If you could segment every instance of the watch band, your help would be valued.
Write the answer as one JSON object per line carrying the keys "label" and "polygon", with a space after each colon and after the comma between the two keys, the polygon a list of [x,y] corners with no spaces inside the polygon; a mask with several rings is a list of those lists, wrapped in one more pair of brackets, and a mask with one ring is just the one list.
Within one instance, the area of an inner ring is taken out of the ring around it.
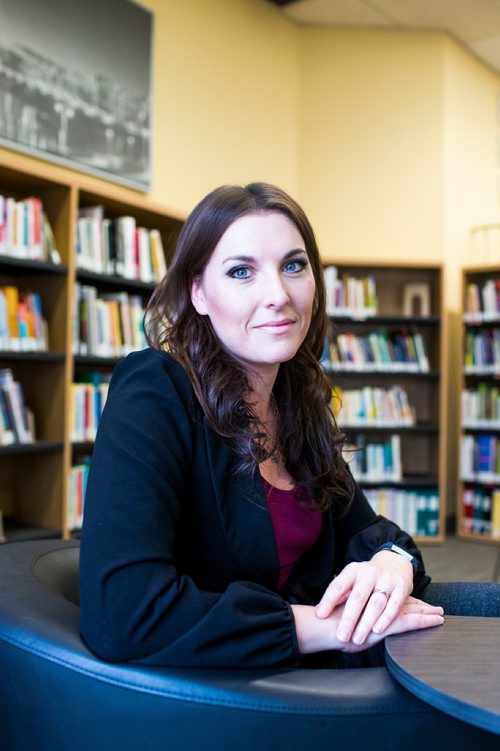
{"label": "watch band", "polygon": [[415,572],[418,570],[419,564],[418,560],[412,555],[409,552],[398,546],[394,543],[389,541],[384,543],[375,551],[374,555],[378,552],[385,549],[396,554],[400,555],[404,557],[411,562]]}

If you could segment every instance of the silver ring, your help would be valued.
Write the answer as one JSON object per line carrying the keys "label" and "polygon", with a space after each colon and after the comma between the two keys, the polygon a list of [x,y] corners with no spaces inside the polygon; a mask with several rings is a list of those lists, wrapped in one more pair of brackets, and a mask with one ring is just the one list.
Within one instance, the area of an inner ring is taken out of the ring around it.
{"label": "silver ring", "polygon": [[373,593],[379,593],[383,594],[386,598],[387,599],[389,599],[390,593],[380,589],[374,589]]}

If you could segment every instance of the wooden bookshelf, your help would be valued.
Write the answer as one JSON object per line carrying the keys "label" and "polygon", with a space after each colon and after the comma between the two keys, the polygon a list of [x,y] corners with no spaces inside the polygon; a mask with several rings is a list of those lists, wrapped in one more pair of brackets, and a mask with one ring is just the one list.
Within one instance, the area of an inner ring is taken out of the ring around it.
{"label": "wooden bookshelf", "polygon": [[461,351],[462,356],[460,404],[460,455],[457,497],[458,536],[464,539],[500,543],[500,265],[479,266],[463,268],[462,283],[463,317]]}
{"label": "wooden bookshelf", "polygon": [[0,447],[0,503],[7,540],[55,536],[70,537],[72,530],[68,522],[68,488],[72,464],[83,453],[91,453],[91,445],[72,445],[70,438],[71,384],[81,371],[94,370],[110,373],[117,361],[114,357],[83,357],[73,352],[72,320],[76,282],[91,285],[104,292],[124,291],[141,296],[145,303],[155,284],[76,269],[76,227],[79,207],[102,205],[108,218],[112,219],[126,215],[135,217],[139,225],[159,231],[167,260],[171,255],[183,218],[174,211],[150,201],[148,197],[137,192],[0,148],[0,195],[20,201],[33,196],[41,200],[53,231],[55,244],[60,256],[61,264],[16,258],[6,255],[0,255],[0,285],[14,285],[21,290],[35,291],[40,295],[43,313],[48,329],[48,350],[43,352],[24,352],[0,351],[0,368],[10,368],[22,386],[26,403],[34,413],[36,436],[34,444],[17,444]]}
{"label": "wooden bookshelf", "polygon": [[[353,279],[359,281],[355,304],[346,305],[346,294],[328,294],[330,323],[329,346],[325,350],[324,365],[330,375],[335,395],[333,405],[338,412],[338,421],[353,449],[345,455],[354,473],[376,511],[393,519],[412,534],[419,543],[443,542],[446,512],[445,461],[446,431],[443,363],[442,265],[416,265],[337,262],[335,276],[345,293]],[[425,287],[427,308],[421,308],[422,299],[413,297],[405,314],[404,305],[406,285],[419,285]],[[410,358],[417,336],[424,357]],[[376,301],[358,295],[360,287],[369,297],[376,290]],[[327,287],[333,276],[325,269]]]}

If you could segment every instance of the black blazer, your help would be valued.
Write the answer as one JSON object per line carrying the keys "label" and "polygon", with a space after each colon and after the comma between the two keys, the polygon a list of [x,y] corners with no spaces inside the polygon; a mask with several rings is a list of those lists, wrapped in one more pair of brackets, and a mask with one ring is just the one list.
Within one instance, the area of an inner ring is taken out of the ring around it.
{"label": "black blazer", "polygon": [[[350,561],[368,559],[383,542],[394,541],[421,559],[412,539],[390,521],[375,515],[359,487],[349,513],[340,521],[333,521],[331,514],[326,512],[320,539],[297,565],[285,589],[278,591],[278,554],[260,474],[235,474],[235,459],[224,440],[209,427],[188,378],[181,366],[166,352],[150,349],[127,356],[115,369],[95,445],[87,487],[81,546],[81,633],[88,646],[103,659],[114,661],[132,660],[157,665],[226,666],[250,667],[297,664],[300,659],[290,602],[316,603],[334,575]],[[421,567],[414,580],[417,593],[429,580]]]}

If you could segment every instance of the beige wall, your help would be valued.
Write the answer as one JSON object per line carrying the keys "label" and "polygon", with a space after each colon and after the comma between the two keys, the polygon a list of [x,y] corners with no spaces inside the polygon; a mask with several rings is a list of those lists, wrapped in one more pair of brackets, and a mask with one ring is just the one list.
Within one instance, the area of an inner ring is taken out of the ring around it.
{"label": "beige wall", "polygon": [[186,214],[205,193],[220,184],[228,182],[246,183],[255,179],[273,181],[295,194],[298,188],[296,155],[298,150],[298,28],[283,18],[273,6],[253,0],[145,0],[141,3],[155,13],[154,90],[153,198]]}
{"label": "beige wall", "polygon": [[[445,97],[444,120],[445,187],[444,194],[444,253],[451,265],[459,268],[461,264],[485,263],[493,259],[486,248],[477,248],[472,253],[470,227],[500,221],[500,213],[497,191],[497,181],[499,172],[496,148],[496,140],[500,127],[496,120],[496,99],[500,86],[499,76],[471,56],[457,44],[448,38],[445,49]],[[454,306],[455,298],[449,304]]]}
{"label": "beige wall", "polygon": [[299,166],[299,182],[301,198],[313,220],[323,252],[328,257],[390,259],[435,259],[441,257],[443,246],[443,142],[442,138],[444,93],[443,49],[445,42],[443,35],[428,33],[402,33],[324,29],[306,29],[301,35],[301,136]]}

